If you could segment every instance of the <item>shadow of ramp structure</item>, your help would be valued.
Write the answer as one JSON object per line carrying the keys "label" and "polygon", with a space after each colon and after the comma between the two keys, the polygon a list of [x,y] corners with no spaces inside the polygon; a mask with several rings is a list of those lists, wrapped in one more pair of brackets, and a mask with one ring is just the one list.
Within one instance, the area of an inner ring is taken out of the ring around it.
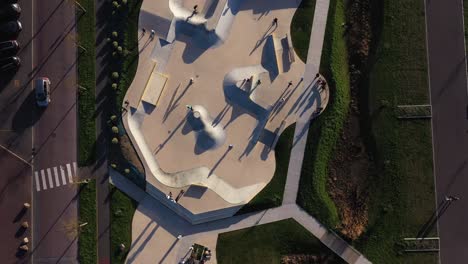
{"label": "shadow of ramp structure", "polygon": [[[192,107],[192,109],[187,116],[187,122],[191,128],[195,135],[196,139],[195,149],[194,151],[196,155],[201,154],[209,150],[213,150],[218,148],[224,144],[226,140],[226,137],[224,129],[220,127],[216,127],[212,126],[213,120],[210,116],[206,109],[203,106],[197,105]],[[184,134],[188,133],[190,131],[185,131]]]}

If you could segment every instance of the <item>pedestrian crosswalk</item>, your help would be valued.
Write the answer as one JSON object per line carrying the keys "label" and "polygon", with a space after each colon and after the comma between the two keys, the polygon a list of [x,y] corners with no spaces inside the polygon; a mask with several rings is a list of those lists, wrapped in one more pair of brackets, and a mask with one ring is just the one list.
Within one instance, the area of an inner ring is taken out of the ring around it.
{"label": "pedestrian crosswalk", "polygon": [[76,162],[40,170],[34,172],[34,179],[37,192],[50,189],[66,185],[69,183],[73,183],[74,181],[73,179],[77,177],[77,166]]}

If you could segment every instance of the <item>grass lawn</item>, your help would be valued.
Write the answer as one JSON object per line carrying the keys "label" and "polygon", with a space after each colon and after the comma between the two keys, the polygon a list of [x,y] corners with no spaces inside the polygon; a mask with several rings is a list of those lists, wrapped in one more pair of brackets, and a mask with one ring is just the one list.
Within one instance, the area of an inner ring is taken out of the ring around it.
{"label": "grass lawn", "polygon": [[316,0],[302,0],[301,4],[295,13],[291,25],[291,36],[293,44],[295,51],[302,61],[306,62],[307,55],[309,46],[309,43],[314,14],[316,2]]}
{"label": "grass lawn", "polygon": [[[110,200],[111,212],[110,235],[111,241],[111,263],[115,264],[120,263],[124,263],[131,245],[132,223],[133,216],[138,204],[132,199],[112,185],[111,184],[110,189],[111,196]],[[118,246],[123,243],[126,247],[125,252],[121,253]]]}
{"label": "grass lawn", "polygon": [[97,224],[96,219],[97,215],[96,202],[96,181],[92,179],[89,183],[80,185],[81,191],[79,197],[79,224],[87,223],[81,230],[78,243],[79,247],[79,262],[83,264],[90,264],[97,263]]}
{"label": "grass lawn", "polygon": [[342,259],[337,256],[324,245],[319,240],[293,219],[287,219],[281,221],[220,234],[218,238],[216,249],[217,253],[217,262],[225,264],[254,263],[261,264],[266,263],[270,264],[281,263],[281,257],[285,255],[304,254],[310,254],[322,257],[323,260],[328,258],[329,262],[322,261],[316,263],[345,263]]}
{"label": "grass lawn", "polygon": [[237,214],[241,214],[270,208],[280,206],[283,198],[284,188],[286,181],[290,155],[294,136],[295,125],[293,124],[286,128],[281,135],[275,148],[276,169],[272,179],[261,192],[256,195],[250,202],[242,207]]}
{"label": "grass lawn", "polygon": [[[347,50],[342,24],[345,20],[345,9],[343,1],[331,0],[327,23],[320,68],[321,73],[326,77],[331,88],[331,99],[324,113],[312,122],[308,136],[302,170],[297,203],[322,223],[329,227],[333,228],[339,223],[339,219],[336,207],[327,192],[326,187],[328,175],[328,164],[330,161],[338,138],[343,127],[344,120],[347,116],[350,98],[349,76],[347,54]],[[293,20],[293,28],[297,27],[295,25],[296,21]],[[294,44],[300,40],[292,39]],[[308,55],[304,54],[304,59]]]}
{"label": "grass lawn", "polygon": [[414,237],[435,210],[434,183],[432,156],[431,125],[430,120],[400,121],[395,118],[395,109],[397,105],[410,104],[429,104],[426,51],[424,0],[395,0],[374,2],[373,11],[375,22],[373,20],[375,40],[366,87],[368,91],[368,120],[369,140],[372,144],[377,170],[371,182],[371,199],[369,209],[369,223],[368,230],[356,245],[373,263],[437,263],[437,254],[427,254],[398,255],[398,245],[403,237]]}
{"label": "grass lawn", "polygon": [[78,29],[78,43],[82,48],[78,47],[78,83],[79,87],[78,106],[78,146],[79,150],[78,155],[78,162],[79,166],[85,166],[93,163],[95,154],[95,142],[96,134],[95,119],[89,117],[94,117],[95,113],[95,4],[94,0],[80,0],[79,2],[87,12],[83,13],[77,7]]}

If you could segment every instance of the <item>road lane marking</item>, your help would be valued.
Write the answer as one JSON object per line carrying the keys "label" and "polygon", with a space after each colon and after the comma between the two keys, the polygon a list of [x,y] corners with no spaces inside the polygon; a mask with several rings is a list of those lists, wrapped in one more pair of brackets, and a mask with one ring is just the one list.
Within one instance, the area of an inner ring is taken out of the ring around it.
{"label": "road lane marking", "polygon": [[72,173],[71,166],[69,163],[67,164],[66,165],[68,174],[68,178],[70,183],[73,183]]}
{"label": "road lane marking", "polygon": [[66,185],[67,184],[65,176],[65,169],[64,171],[63,166],[60,166],[60,168],[62,180],[63,185]]}
{"label": "road lane marking", "polygon": [[47,186],[45,177],[45,173],[44,170],[41,170],[41,175],[43,187],[43,190],[47,190]]}
{"label": "road lane marking", "polygon": [[54,167],[53,170],[54,170],[55,182],[56,187],[59,187],[60,185],[58,174],[58,172],[57,167]]}
{"label": "road lane marking", "polygon": [[47,173],[49,182],[50,188],[54,188],[53,182],[52,175],[50,168],[47,168]]}
{"label": "road lane marking", "polygon": [[35,180],[36,190],[39,191],[40,191],[40,188],[39,175],[37,171],[35,171]]}
{"label": "road lane marking", "polygon": [[77,172],[77,163],[75,162],[73,162],[73,166],[74,172],[75,177],[78,177]]}

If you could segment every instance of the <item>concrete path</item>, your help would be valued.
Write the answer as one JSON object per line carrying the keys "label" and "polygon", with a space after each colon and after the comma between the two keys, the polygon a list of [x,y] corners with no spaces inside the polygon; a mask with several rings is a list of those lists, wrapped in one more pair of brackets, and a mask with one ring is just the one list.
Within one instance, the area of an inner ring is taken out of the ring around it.
{"label": "concrete path", "polygon": [[143,191],[117,172],[110,170],[110,182],[134,199],[140,203],[134,217],[133,224],[132,245],[126,263],[149,263],[157,260],[161,263],[177,263],[185,258],[189,248],[193,243],[203,244],[211,249],[213,256],[210,262],[216,263],[216,245],[218,234],[278,221],[290,218],[294,219],[309,231],[338,255],[349,263],[370,263],[366,258],[335,234],[329,231],[316,220],[295,204],[284,205],[279,207],[202,224],[192,225],[177,215],[154,198]]}
{"label": "concrete path", "polygon": [[[300,116],[296,123],[293,145],[291,152],[286,183],[283,198],[283,205],[296,203],[296,201],[302,166],[307,139],[308,132],[312,116],[316,108],[310,107],[304,114]],[[314,84],[316,80],[315,77],[319,70],[323,44],[328,14],[329,4],[329,0],[317,0],[316,5],[313,23],[309,45],[308,53],[304,76],[304,89],[308,89],[308,87]],[[321,106],[325,108],[326,104]],[[316,88],[314,92],[318,92]]]}

